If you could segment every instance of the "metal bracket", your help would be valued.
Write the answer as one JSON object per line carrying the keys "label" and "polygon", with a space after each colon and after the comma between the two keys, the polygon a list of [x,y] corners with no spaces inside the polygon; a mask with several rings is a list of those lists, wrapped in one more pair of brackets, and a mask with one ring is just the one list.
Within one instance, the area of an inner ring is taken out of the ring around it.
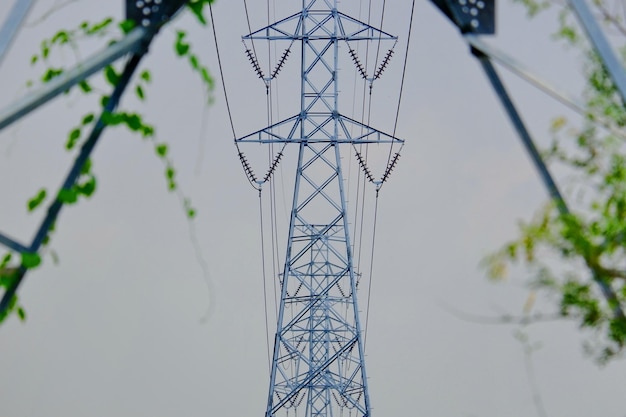
{"label": "metal bracket", "polygon": [[495,34],[495,0],[430,0],[459,28],[462,33],[485,34]]}
{"label": "metal bracket", "polygon": [[135,21],[139,25],[144,27],[155,26],[159,26],[171,19],[187,1],[185,0],[126,0],[126,19]]}

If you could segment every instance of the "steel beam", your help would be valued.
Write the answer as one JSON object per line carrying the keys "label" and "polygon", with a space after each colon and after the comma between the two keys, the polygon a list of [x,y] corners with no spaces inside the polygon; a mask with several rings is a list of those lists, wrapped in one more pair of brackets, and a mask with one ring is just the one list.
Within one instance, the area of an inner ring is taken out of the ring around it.
{"label": "steel beam", "polygon": [[616,87],[622,99],[622,103],[626,105],[626,74],[623,66],[609,43],[587,4],[585,0],[568,0],[570,5],[577,17],[608,72]]}
{"label": "steel beam", "polygon": [[120,41],[93,55],[64,73],[0,111],[0,131],[19,119],[63,92],[127,54],[141,50],[144,46],[154,35],[154,29],[137,27]]}
{"label": "steel beam", "polygon": [[[74,186],[80,175],[82,169],[95,147],[106,125],[104,120],[105,114],[109,114],[113,112],[117,106],[131,78],[147,49],[147,44],[145,44],[144,49],[133,55],[126,64],[120,79],[94,127],[86,141],[83,145],[59,192],[63,190],[69,190]],[[30,246],[26,251],[22,250],[21,252],[37,253],[41,247],[51,227],[55,222],[64,204],[58,197],[49,207],[47,213],[38,230]],[[23,265],[20,267],[16,278],[5,292],[0,302],[0,312],[4,312],[10,305],[12,299],[23,280],[27,270]]]}
{"label": "steel beam", "polygon": [[15,37],[27,15],[34,1],[35,0],[15,0],[14,5],[0,30],[0,65],[1,65],[4,57],[11,45]]}
{"label": "steel beam", "polygon": [[[564,199],[556,183],[536,147],[532,138],[496,70],[488,57],[473,48],[472,53],[476,56],[507,114],[509,117],[541,178],[548,192],[555,203],[561,215],[570,215],[571,212]],[[598,285],[604,296],[610,304],[614,305],[614,316],[624,319],[625,317],[623,310],[613,289],[610,284],[599,278],[591,266],[588,265],[594,280]]]}
{"label": "steel beam", "polygon": [[0,245],[2,245],[10,249],[19,253],[24,253],[29,252],[29,249],[25,246],[18,242],[14,239],[7,236],[1,233],[0,234]]}

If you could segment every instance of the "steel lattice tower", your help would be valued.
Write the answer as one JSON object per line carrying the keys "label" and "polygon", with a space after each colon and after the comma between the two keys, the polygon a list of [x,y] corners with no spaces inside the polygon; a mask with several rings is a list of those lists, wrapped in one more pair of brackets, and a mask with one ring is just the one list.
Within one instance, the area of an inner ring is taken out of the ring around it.
{"label": "steel lattice tower", "polygon": [[[301,71],[300,112],[294,116],[237,140],[237,145],[249,142],[271,144],[294,144],[299,148],[285,264],[280,280],[281,295],[274,346],[266,417],[287,415],[292,409],[300,416],[333,416],[342,408],[349,408],[358,416],[370,416],[370,408],[364,359],[364,348],[356,295],[356,273],[353,265],[347,215],[346,195],[341,160],[341,148],[361,144],[398,144],[402,141],[342,115],[338,107],[338,60],[341,42],[352,53],[351,42],[368,40],[396,40],[394,36],[340,13],[335,0],[302,0],[302,11],[243,37],[250,40],[284,41],[301,45]],[[285,136],[278,134],[280,130],[290,132]]]}

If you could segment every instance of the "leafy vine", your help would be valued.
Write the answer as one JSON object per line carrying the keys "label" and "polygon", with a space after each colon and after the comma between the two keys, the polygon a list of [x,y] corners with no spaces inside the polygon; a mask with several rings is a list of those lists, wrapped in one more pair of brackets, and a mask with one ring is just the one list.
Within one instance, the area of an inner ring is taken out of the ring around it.
{"label": "leafy vine", "polygon": [[[190,222],[196,217],[196,211],[189,198],[182,193],[176,180],[176,168],[169,154],[169,144],[157,138],[156,126],[146,121],[141,113],[122,110],[107,113],[105,109],[109,96],[95,88],[93,83],[85,79],[74,87],[85,96],[98,95],[103,122],[110,127],[121,127],[152,143],[155,155],[164,165],[164,174],[168,191],[177,193],[186,217]],[[88,39],[100,39],[108,44],[114,43],[121,36],[128,34],[136,25],[132,20],[117,21],[112,17],[107,17],[97,22],[83,21],[73,29],[62,29],[41,42],[39,50],[30,60],[31,65],[44,65],[40,81],[46,83],[64,73],[65,68],[50,65],[50,57],[55,51],[68,47],[78,56],[79,42]],[[187,61],[192,71],[197,73],[206,90],[209,104],[212,100],[212,92],[214,88],[214,81],[208,68],[204,65],[187,40],[187,31],[178,28],[173,48],[176,56]],[[34,269],[42,263],[41,253],[22,253],[18,262],[9,251],[0,259],[0,288],[8,289],[14,283],[21,269]],[[76,204],[81,198],[89,199],[97,189],[97,179],[90,159],[81,168],[79,179],[70,189],[62,189],[54,198],[66,204]],[[90,112],[81,116],[79,122],[69,130],[65,143],[65,149],[69,152],[77,151],[85,140],[83,133],[93,128],[97,120],[96,112]],[[142,69],[133,88],[134,93],[139,101],[145,102],[148,88],[153,78],[150,69]],[[186,8],[193,14],[200,25],[206,26],[205,8],[215,0],[191,0],[186,3]],[[25,308],[19,304],[18,296],[14,294],[7,309],[0,313],[0,324],[14,313],[23,322],[26,318]],[[27,212],[33,212],[50,200],[50,194],[46,188],[41,188],[26,203]],[[106,84],[115,89],[120,79],[120,74],[113,65],[108,65],[101,72],[101,76]],[[54,226],[52,224],[43,242],[44,252],[49,242]],[[26,86],[32,86],[33,82],[29,81]],[[51,252],[54,261],[57,256]]]}

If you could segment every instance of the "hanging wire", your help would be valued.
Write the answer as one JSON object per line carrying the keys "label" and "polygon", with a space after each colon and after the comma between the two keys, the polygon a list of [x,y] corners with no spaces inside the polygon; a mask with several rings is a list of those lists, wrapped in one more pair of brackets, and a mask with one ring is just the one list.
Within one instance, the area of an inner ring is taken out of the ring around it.
{"label": "hanging wire", "polygon": [[268,311],[267,304],[267,289],[266,291],[267,283],[266,273],[265,256],[265,243],[263,221],[262,192],[260,188],[258,193],[259,201],[260,228],[261,244],[262,271],[263,289],[264,308],[265,314],[265,322],[266,344],[267,349],[268,369],[271,374],[271,356],[270,352],[269,329]]}
{"label": "hanging wire", "polygon": [[[387,163],[387,168],[383,176],[381,183],[376,190],[376,199],[374,211],[373,232],[370,262],[368,290],[365,325],[364,348],[367,337],[367,330],[369,322],[369,315],[371,304],[371,290],[373,278],[373,263],[375,252],[375,240],[378,212],[378,199],[380,189],[389,176],[399,158],[403,145],[401,145],[400,149],[396,154],[392,156],[394,142],[391,143]],[[407,44],[405,52],[398,102],[392,136],[395,137],[397,129],[402,96],[406,72],[414,16],[415,4],[415,0],[413,0],[411,10],[407,39]]]}
{"label": "hanging wire", "polygon": [[399,116],[402,98],[405,79],[409,51],[411,36],[414,15],[415,5],[415,0],[412,0],[412,7],[410,17],[409,28],[407,36],[407,43],[404,60],[399,95],[397,109],[396,114],[393,131],[392,135],[395,137]]}
{"label": "hanging wire", "polygon": [[231,128],[233,134],[233,138],[236,139],[237,137],[234,126],[233,120],[226,87],[220,53],[219,46],[216,33],[215,24],[212,8],[211,2],[209,2],[209,9],[210,13],[212,30],[215,44],[219,70],[222,83],[225,100]]}
{"label": "hanging wire", "polygon": [[[401,79],[400,88],[397,107],[396,112],[392,136],[395,137],[397,129],[398,122],[402,99],[407,66],[411,37],[414,16],[415,4],[415,0],[413,0],[412,3],[409,25],[407,37],[407,46],[406,46]],[[393,143],[390,148],[387,163],[388,167],[391,161],[393,149]],[[397,153],[399,154],[403,146],[401,145],[400,149]],[[378,188],[382,187],[382,182],[381,184]]]}
{"label": "hanging wire", "polygon": [[[240,149],[238,143],[235,141],[237,137],[234,126],[232,114],[228,97],[227,91],[221,58],[218,40],[217,38],[215,22],[212,7],[212,3],[209,3],[209,9],[211,21],[212,30],[216,49],[216,54],[218,62],[218,66],[222,83],[226,106],[229,120],[233,136],[237,150],[240,155],[242,154]],[[259,190],[258,185],[251,181],[247,174],[246,176],[250,184],[254,189]]]}
{"label": "hanging wire", "polygon": [[[280,270],[279,260],[278,235],[278,226],[276,204],[276,182],[274,177],[271,175],[269,179],[270,193],[269,197],[270,201],[270,220],[272,249],[271,260],[274,289],[274,309],[276,317],[278,316],[278,309],[279,301],[278,299],[279,289],[277,285],[278,278],[278,274]],[[270,79],[267,84],[266,95],[266,116],[268,126],[272,126],[274,119],[273,104],[275,95],[274,90],[276,83],[272,84]],[[270,170],[276,169],[274,154],[274,144],[268,145],[268,161],[270,164]],[[268,71],[271,71],[270,61],[272,63],[271,52],[272,54],[271,43],[268,39],[267,47],[268,61]],[[270,1],[266,0],[266,16],[267,20],[266,24],[269,25],[271,20],[270,11]],[[285,143],[278,155],[282,155],[286,145]]]}
{"label": "hanging wire", "polygon": [[363,348],[365,349],[368,333],[369,316],[371,301],[372,277],[374,257],[375,242],[376,234],[377,217],[378,209],[378,201],[379,193],[377,189],[376,193],[374,215],[373,228],[371,248],[370,267],[369,265],[370,274],[370,278],[368,284],[368,289],[367,302],[364,335]]}
{"label": "hanging wire", "polygon": [[[375,60],[374,63],[375,64],[378,62],[382,40],[382,33],[379,33],[378,42]],[[383,0],[383,2],[381,14],[381,18],[379,27],[382,31],[384,20],[385,10],[386,0]]]}
{"label": "hanging wire", "polygon": [[[362,250],[364,215],[366,188],[366,179],[361,170],[358,170],[356,200],[356,204],[353,239],[354,244],[357,249],[357,256],[356,269],[360,270]],[[369,100],[365,100],[367,89],[367,81],[363,79],[363,88],[362,93],[363,101],[360,118],[360,121],[363,125],[365,121],[366,108],[368,115],[368,125],[369,123],[371,108],[371,87],[370,90]],[[368,9],[367,24],[371,26],[372,14],[372,0],[369,0]],[[365,66],[366,70],[369,62],[369,42],[366,42]],[[365,146],[365,156],[364,161],[367,162],[367,153],[369,146],[360,144],[358,149],[360,153]],[[361,128],[361,135],[363,132],[363,128]]]}

